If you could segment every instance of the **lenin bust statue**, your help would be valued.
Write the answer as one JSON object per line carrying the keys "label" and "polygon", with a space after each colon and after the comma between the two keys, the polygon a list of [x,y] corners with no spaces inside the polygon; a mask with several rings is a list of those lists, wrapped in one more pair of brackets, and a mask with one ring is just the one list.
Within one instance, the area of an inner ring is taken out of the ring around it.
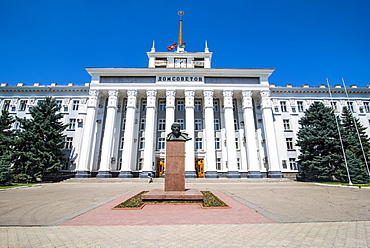
{"label": "lenin bust statue", "polygon": [[189,135],[186,133],[181,133],[180,130],[180,124],[176,122],[172,124],[171,128],[172,132],[167,135],[166,140],[169,141],[187,141],[193,139],[187,136]]}

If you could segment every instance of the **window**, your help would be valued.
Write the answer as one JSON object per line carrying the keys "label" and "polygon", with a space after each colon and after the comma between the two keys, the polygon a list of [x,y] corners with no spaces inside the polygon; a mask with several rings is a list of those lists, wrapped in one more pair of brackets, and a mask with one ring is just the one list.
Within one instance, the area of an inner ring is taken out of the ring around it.
{"label": "window", "polygon": [[369,102],[363,102],[364,106],[365,112],[368,113],[370,112],[370,109]]}
{"label": "window", "polygon": [[73,103],[72,110],[78,111],[77,110],[79,109],[79,105],[80,101],[78,100],[74,100]]}
{"label": "window", "polygon": [[216,158],[216,170],[221,170],[221,158]]}
{"label": "window", "polygon": [[56,107],[61,108],[62,106],[62,100],[56,100]]}
{"label": "window", "polygon": [[147,105],[147,101],[146,100],[142,100],[142,109],[140,110],[145,111],[146,111]]}
{"label": "window", "polygon": [[293,139],[291,138],[286,138],[286,142],[287,148],[288,150],[292,150],[293,148]]}
{"label": "window", "polygon": [[284,130],[291,130],[290,127],[290,120],[288,119],[284,119],[283,122]]}
{"label": "window", "polygon": [[297,166],[295,159],[296,158],[289,158],[289,163],[291,171],[292,170],[297,170],[298,169]]}
{"label": "window", "polygon": [[139,145],[139,149],[144,149],[145,147],[145,137],[141,137],[140,140]]}
{"label": "window", "polygon": [[4,101],[3,110],[5,111],[9,111],[10,102],[12,102],[10,100],[6,100]]}
{"label": "window", "polygon": [[185,129],[184,120],[185,119],[177,119],[176,122],[180,124],[180,130],[184,130]]}
{"label": "window", "polygon": [[138,161],[138,168],[136,169],[141,170],[142,170],[143,166],[144,159],[143,158],[139,158]]}
{"label": "window", "polygon": [[287,108],[286,103],[285,101],[282,101],[280,102],[281,112],[287,112]]}
{"label": "window", "polygon": [[201,111],[201,100],[195,100],[195,104],[194,109],[196,111]]}
{"label": "window", "polygon": [[330,104],[333,110],[336,111],[338,110],[337,105],[337,103],[335,102],[330,102]]}
{"label": "window", "polygon": [[21,111],[25,111],[27,106],[27,100],[21,100],[20,103],[19,110]]}
{"label": "window", "polygon": [[159,119],[158,130],[164,131],[165,129],[165,121],[167,120],[163,119]]}
{"label": "window", "polygon": [[238,124],[236,119],[234,119],[234,130],[238,130]]}
{"label": "window", "polygon": [[142,118],[140,122],[140,130],[145,130],[146,119],[144,118]]}
{"label": "window", "polygon": [[71,150],[72,148],[73,137],[67,137],[65,143],[65,149]]}
{"label": "window", "polygon": [[237,158],[237,167],[239,171],[241,167],[240,161],[240,158]]}
{"label": "window", "polygon": [[68,130],[75,130],[76,123],[76,119],[69,119],[69,123]]}
{"label": "window", "polygon": [[178,100],[177,103],[177,111],[184,111],[184,100]]}
{"label": "window", "polygon": [[220,128],[219,123],[219,119],[214,119],[214,130],[219,130]]}
{"label": "window", "polygon": [[239,150],[239,138],[235,138],[236,150]]}
{"label": "window", "polygon": [[304,110],[303,105],[303,101],[299,101],[297,102],[298,112],[303,112]]}
{"label": "window", "polygon": [[166,109],[166,100],[160,100],[159,103],[159,111],[165,111]]}
{"label": "window", "polygon": [[217,150],[221,148],[220,138],[217,138],[216,136],[215,141],[215,149]]}
{"label": "window", "polygon": [[122,121],[122,130],[125,130],[126,120],[126,119],[125,117]]}
{"label": "window", "polygon": [[158,145],[157,149],[160,150],[161,149],[165,149],[165,138],[158,138]]}
{"label": "window", "polygon": [[118,165],[117,170],[120,171],[122,167],[122,158],[120,158],[119,161]]}
{"label": "window", "polygon": [[218,105],[218,101],[213,101],[213,108],[215,112],[218,112],[218,108],[219,110]]}
{"label": "window", "polygon": [[123,149],[124,145],[124,137],[121,137],[120,148],[121,149]]}
{"label": "window", "polygon": [[348,109],[352,112],[354,112],[353,102],[347,102]]}
{"label": "window", "polygon": [[287,162],[286,164],[287,161],[286,160],[282,160],[282,165],[283,169],[287,169]]}
{"label": "window", "polygon": [[196,150],[200,150],[203,149],[202,142],[202,138],[196,138],[195,141],[195,148]]}
{"label": "window", "polygon": [[202,120],[200,119],[195,119],[195,130],[202,130]]}

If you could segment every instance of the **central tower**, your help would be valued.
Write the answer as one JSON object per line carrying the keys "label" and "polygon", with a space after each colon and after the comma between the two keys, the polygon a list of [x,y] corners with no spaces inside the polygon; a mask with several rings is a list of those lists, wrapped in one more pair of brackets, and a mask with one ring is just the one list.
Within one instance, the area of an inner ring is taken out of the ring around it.
{"label": "central tower", "polygon": [[154,41],[150,52],[146,52],[149,59],[148,68],[187,68],[191,69],[196,68],[211,68],[211,64],[212,54],[208,48],[207,42],[205,42],[205,47],[204,52],[186,52],[185,50],[186,44],[183,40],[183,23],[182,16],[184,15],[184,11],[179,11],[178,14],[180,17],[178,38],[178,42],[171,45],[166,49],[171,50],[177,48],[175,52],[156,52],[155,45]]}

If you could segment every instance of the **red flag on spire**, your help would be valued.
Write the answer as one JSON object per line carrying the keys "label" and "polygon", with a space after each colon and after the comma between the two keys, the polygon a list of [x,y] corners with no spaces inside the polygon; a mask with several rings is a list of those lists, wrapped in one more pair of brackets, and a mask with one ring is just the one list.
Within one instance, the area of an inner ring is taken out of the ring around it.
{"label": "red flag on spire", "polygon": [[177,47],[177,43],[175,43],[167,47],[167,50],[170,51],[176,48]]}

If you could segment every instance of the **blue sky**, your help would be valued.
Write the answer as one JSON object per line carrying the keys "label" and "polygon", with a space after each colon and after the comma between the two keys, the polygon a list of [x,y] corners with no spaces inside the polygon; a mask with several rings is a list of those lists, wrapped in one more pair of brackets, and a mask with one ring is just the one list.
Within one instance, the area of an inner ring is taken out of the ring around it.
{"label": "blue sky", "polygon": [[200,52],[204,50],[205,39],[213,55],[212,68],[276,68],[269,82],[281,86],[290,83],[297,86],[304,84],[317,85],[326,83],[325,78],[329,78],[331,84],[341,84],[341,78],[345,79],[347,85],[355,84],[365,86],[370,83],[370,0],[312,0],[308,1],[286,0],[253,0],[207,1],[197,0],[178,1],[150,0],[133,1],[57,0],[0,0],[0,81],[13,85],[19,82],[31,85],[35,82],[46,84],[54,82],[61,84],[69,83],[82,84],[90,81],[90,77],[84,67],[147,67],[148,60],[146,55],[155,39],[157,51],[166,51],[166,47],[177,41],[179,10],[185,11],[184,20],[184,40],[187,44],[186,50],[190,52]]}

